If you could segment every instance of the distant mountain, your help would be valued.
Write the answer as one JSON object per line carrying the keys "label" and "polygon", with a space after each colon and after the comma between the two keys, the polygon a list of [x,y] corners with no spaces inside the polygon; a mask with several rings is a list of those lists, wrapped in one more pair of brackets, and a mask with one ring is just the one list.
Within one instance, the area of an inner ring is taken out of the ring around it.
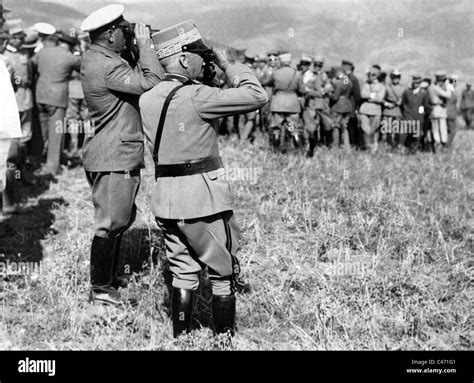
{"label": "distant mountain", "polygon": [[67,2],[59,3],[15,0],[17,1],[7,0],[2,0],[5,7],[12,10],[12,12],[5,15],[7,19],[22,19],[26,27],[30,26],[37,22],[47,22],[53,24],[59,29],[68,29],[75,26],[79,27],[81,22],[87,15],[69,6],[63,5]]}
{"label": "distant mountain", "polygon": [[[254,0],[229,2],[213,0],[183,0],[172,3],[160,1],[144,2],[130,2],[126,4],[126,18],[133,21],[143,21],[161,29],[189,18],[194,19],[204,37],[240,48],[249,48],[257,52],[273,49],[289,49],[297,59],[302,53],[321,54],[326,58],[327,66],[338,65],[343,57],[355,61],[357,74],[364,77],[364,71],[370,64],[377,63],[387,70],[397,67],[408,75],[415,72],[432,75],[436,69],[445,69],[459,75],[461,81],[466,78],[474,79],[474,50],[472,40],[474,33],[474,5],[470,0],[450,1],[405,1],[401,2],[379,1],[340,1],[332,2],[313,0],[293,1],[278,1]],[[77,2],[48,3],[42,2],[4,0],[4,5],[14,10],[11,17],[22,17],[28,25],[38,21],[50,22],[61,28],[78,27],[85,16],[105,3]]]}

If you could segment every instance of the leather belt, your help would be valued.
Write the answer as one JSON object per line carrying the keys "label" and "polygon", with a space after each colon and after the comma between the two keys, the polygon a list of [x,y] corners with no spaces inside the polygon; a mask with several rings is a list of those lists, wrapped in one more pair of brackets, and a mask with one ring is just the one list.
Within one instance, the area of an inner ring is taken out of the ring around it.
{"label": "leather belt", "polygon": [[194,162],[187,162],[178,164],[160,165],[155,165],[155,179],[162,177],[174,177],[187,176],[191,175],[200,174],[223,168],[223,164],[220,157],[210,157]]}

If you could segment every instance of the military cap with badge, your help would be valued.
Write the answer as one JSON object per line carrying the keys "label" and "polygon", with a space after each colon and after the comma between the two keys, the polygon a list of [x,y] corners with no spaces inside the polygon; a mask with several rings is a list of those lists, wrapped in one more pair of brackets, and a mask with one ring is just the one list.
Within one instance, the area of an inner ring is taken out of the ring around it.
{"label": "military cap with badge", "polygon": [[152,33],[152,38],[157,55],[160,60],[182,52],[188,52],[200,55],[203,59],[203,83],[207,84],[211,83],[216,74],[215,65],[216,57],[211,47],[204,41],[193,20],[186,20],[186,21],[165,29]]}

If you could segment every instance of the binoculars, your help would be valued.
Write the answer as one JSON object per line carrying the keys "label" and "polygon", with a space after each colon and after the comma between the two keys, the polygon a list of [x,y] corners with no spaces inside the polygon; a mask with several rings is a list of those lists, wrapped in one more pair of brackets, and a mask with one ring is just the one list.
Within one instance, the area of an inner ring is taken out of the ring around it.
{"label": "binoculars", "polygon": [[[126,35],[130,38],[134,38],[135,36],[135,28],[137,23],[130,23],[130,25],[126,28],[124,28],[124,31]],[[146,28],[147,26],[150,32],[150,35],[159,31],[159,29],[153,29],[151,26],[151,25],[146,24]]]}

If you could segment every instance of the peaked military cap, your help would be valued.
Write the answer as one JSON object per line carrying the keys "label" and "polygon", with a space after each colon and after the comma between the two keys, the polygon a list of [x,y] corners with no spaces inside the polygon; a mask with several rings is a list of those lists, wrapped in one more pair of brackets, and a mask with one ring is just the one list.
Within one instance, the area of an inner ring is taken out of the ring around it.
{"label": "peaked military cap", "polygon": [[120,4],[111,4],[97,10],[93,12],[82,22],[81,27],[82,32],[89,32],[94,31],[112,23],[115,21],[120,22],[123,18],[124,6]]}

